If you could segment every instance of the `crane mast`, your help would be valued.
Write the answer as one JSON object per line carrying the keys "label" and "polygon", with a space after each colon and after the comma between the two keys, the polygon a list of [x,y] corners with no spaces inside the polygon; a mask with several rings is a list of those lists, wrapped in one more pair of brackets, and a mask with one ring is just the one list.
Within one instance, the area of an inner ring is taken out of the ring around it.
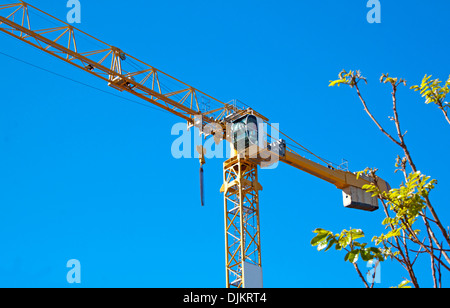
{"label": "crane mast", "polygon": [[[327,164],[317,163],[298,154],[283,139],[267,141],[258,139],[261,133],[257,127],[252,130],[249,124],[251,120],[269,123],[268,119],[251,108],[239,107],[231,103],[225,103],[132,56],[119,48],[108,44],[80,30],[25,2],[0,5],[0,31],[32,46],[97,77],[116,90],[129,93],[152,105],[169,112],[185,120],[189,126],[194,126],[207,135],[205,127],[210,124],[220,128],[212,133],[216,142],[228,141],[232,147],[232,155],[223,164],[223,184],[221,190],[224,196],[226,287],[262,287],[261,240],[259,213],[259,196],[262,186],[258,181],[258,167],[268,163],[263,157],[269,156],[328,182],[343,190],[344,206],[371,211],[378,209],[377,200],[361,190],[363,186],[374,181],[370,178],[359,177],[354,173],[338,169]],[[52,27],[40,27],[38,22],[30,19],[30,12],[40,14],[51,21]],[[376,183],[383,192],[389,190],[389,184],[378,177]],[[207,100],[215,105],[214,109],[205,108],[201,100]],[[92,41],[95,48],[83,44],[87,39]],[[257,155],[252,156],[247,153],[252,147]],[[205,162],[201,152],[201,166]],[[283,137],[290,138],[282,133]]]}

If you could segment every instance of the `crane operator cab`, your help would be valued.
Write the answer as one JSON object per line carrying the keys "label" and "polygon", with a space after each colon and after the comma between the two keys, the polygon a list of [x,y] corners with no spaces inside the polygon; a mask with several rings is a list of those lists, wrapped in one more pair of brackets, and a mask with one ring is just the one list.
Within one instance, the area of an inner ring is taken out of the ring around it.
{"label": "crane operator cab", "polygon": [[246,115],[232,122],[231,127],[231,136],[233,149],[238,153],[241,153],[245,150],[258,146],[259,137],[258,130],[259,125],[258,120],[261,122],[256,116],[252,115]]}
{"label": "crane operator cab", "polygon": [[228,140],[230,140],[232,156],[241,156],[249,159],[259,164],[263,167],[268,167],[278,160],[279,156],[284,156],[285,150],[285,141],[281,139],[269,143],[267,139],[267,134],[265,130],[266,125],[262,119],[252,114],[247,114],[242,116],[235,115],[227,119],[229,124]]}

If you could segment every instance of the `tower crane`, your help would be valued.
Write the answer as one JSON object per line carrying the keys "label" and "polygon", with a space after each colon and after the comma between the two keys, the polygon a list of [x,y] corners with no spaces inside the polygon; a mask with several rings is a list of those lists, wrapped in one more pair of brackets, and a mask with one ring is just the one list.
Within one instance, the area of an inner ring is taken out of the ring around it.
{"label": "tower crane", "polygon": [[[345,207],[371,211],[378,209],[378,199],[365,192],[362,187],[375,181],[382,192],[390,189],[389,184],[380,178],[375,179],[340,169],[317,156],[322,161],[316,162],[297,153],[292,146],[287,143],[286,139],[301,145],[280,131],[284,139],[273,139],[264,132],[263,125],[270,125],[269,119],[251,108],[231,102],[225,103],[136,58],[117,47],[108,44],[45,12],[23,1],[16,3],[0,5],[0,31],[32,46],[80,69],[102,80],[118,91],[130,93],[146,104],[158,107],[177,116],[187,122],[188,127],[195,127],[206,136],[212,136],[217,144],[223,141],[229,142],[232,156],[223,163],[223,184],[220,190],[224,195],[225,253],[226,287],[262,287],[262,276],[259,199],[262,186],[258,181],[259,166],[267,166],[279,161],[326,181],[343,191],[343,199]],[[199,146],[201,190],[203,190],[202,180],[205,151]],[[34,15],[39,15],[52,24],[49,28],[44,26],[42,20],[34,19]],[[207,100],[216,106],[212,109],[204,108],[201,100]]]}

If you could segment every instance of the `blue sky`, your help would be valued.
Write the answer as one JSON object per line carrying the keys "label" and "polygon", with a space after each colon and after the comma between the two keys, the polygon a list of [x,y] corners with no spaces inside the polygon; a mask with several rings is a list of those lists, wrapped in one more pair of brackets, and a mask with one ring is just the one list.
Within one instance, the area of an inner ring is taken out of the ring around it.
{"label": "blue sky", "polygon": [[[223,196],[219,192],[222,181],[222,159],[208,160],[205,166],[206,207],[199,206],[198,159],[176,159],[171,156],[172,126],[180,120],[173,115],[139,105],[68,80],[0,55],[2,95],[0,99],[0,287],[223,287],[225,283]],[[445,226],[449,226],[450,214],[447,191],[450,168],[445,159],[450,149],[449,138],[450,128],[437,108],[425,104],[418,94],[408,88],[419,83],[426,73],[445,80],[449,76],[447,22],[450,5],[449,1],[381,1],[381,24],[368,24],[366,1],[180,1],[81,1],[82,21],[77,27],[121,49],[223,101],[239,99],[263,114],[290,136],[319,155],[336,162],[347,159],[352,172],[373,166],[394,187],[401,183],[401,175],[393,173],[396,154],[402,154],[368,119],[354,91],[345,87],[328,88],[328,83],[343,69],[360,69],[370,83],[361,90],[376,117],[392,132],[390,88],[378,82],[382,73],[405,78],[409,84],[398,91],[399,110],[403,129],[408,130],[407,140],[418,169],[439,181],[431,199]],[[368,213],[343,208],[340,191],[330,184],[286,165],[260,172],[260,182],[264,189],[260,195],[262,258],[265,287],[363,287],[351,264],[343,262],[343,252],[319,253],[310,244],[314,228],[321,227],[337,232],[349,227],[365,229],[367,241],[383,231],[383,212]],[[119,95],[99,80],[4,34],[0,34],[0,51],[44,68]],[[389,260],[381,265],[381,287],[398,285],[408,274]],[[64,0],[28,1],[32,4],[62,20],[69,10]],[[66,283],[67,263],[72,258],[81,262],[81,285]],[[428,261],[416,265],[422,286],[432,286]],[[448,274],[442,278],[444,286],[450,282]]]}

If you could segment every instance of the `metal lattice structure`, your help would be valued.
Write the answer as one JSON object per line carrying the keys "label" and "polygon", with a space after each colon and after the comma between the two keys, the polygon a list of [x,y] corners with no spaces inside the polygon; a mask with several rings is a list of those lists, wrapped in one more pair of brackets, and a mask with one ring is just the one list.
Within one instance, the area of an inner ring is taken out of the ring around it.
{"label": "metal lattice structure", "polygon": [[[20,3],[0,5],[0,30],[20,40],[79,68],[107,82],[111,86],[120,91],[126,91],[148,102],[174,114],[193,124],[194,116],[201,115],[205,123],[219,123],[227,114],[240,110],[235,106],[221,101],[173,77],[138,59],[118,48],[108,44],[29,4],[22,2]],[[207,101],[214,104],[215,108],[202,112],[202,101]]]}
{"label": "metal lattice structure", "polygon": [[236,156],[224,162],[224,182],[222,189],[224,196],[225,222],[226,275],[226,283],[227,287],[245,287],[245,262],[255,265],[261,268],[261,254],[259,212],[259,192],[262,188],[258,181],[258,165],[240,156]]}

